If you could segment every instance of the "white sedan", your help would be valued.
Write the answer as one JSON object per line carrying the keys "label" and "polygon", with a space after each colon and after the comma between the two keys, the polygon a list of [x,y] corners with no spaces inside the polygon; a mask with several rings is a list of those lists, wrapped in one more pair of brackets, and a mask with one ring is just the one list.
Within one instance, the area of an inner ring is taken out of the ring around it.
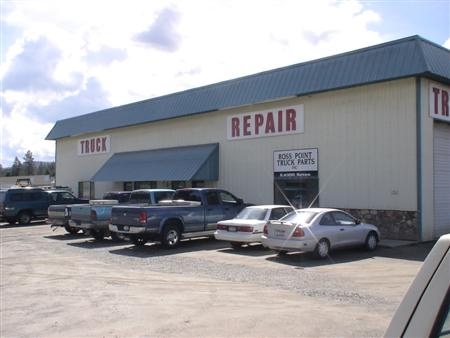
{"label": "white sedan", "polygon": [[278,220],[294,210],[291,206],[285,205],[260,205],[258,206],[249,206],[244,209],[232,219],[218,222],[216,231],[214,234],[215,238],[219,240],[229,241],[234,248],[238,248],[245,243],[261,242],[261,237],[263,233],[264,227],[270,220]]}
{"label": "white sedan", "polygon": [[265,227],[262,239],[263,245],[283,254],[289,251],[295,251],[312,252],[319,258],[325,258],[329,255],[329,250],[341,247],[362,246],[369,250],[375,250],[380,238],[380,232],[376,226],[369,224],[363,223],[346,212],[337,209],[319,208],[308,208],[294,211],[278,221],[272,221]]}

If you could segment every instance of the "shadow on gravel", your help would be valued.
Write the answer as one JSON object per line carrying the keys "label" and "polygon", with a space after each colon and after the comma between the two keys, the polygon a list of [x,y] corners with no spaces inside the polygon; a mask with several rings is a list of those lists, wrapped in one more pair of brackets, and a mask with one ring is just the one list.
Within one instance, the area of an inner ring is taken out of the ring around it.
{"label": "shadow on gravel", "polygon": [[222,249],[227,246],[227,243],[208,238],[195,238],[197,239],[183,240],[180,242],[179,246],[173,249],[165,249],[157,242],[150,242],[143,246],[136,246],[129,242],[130,246],[116,250],[111,250],[110,253],[120,255],[144,258],[162,256],[167,256],[196,251],[210,251]]}
{"label": "shadow on gravel", "polygon": [[70,240],[86,238],[85,237],[83,233],[75,234],[63,233],[65,234],[60,234],[54,235],[44,236],[44,238],[56,240]]}
{"label": "shadow on gravel", "polygon": [[67,245],[80,248],[91,249],[103,248],[117,246],[123,246],[129,244],[125,241],[115,241],[108,238],[107,238],[103,240],[96,240],[92,238],[88,237],[87,237],[85,241],[81,242],[69,243],[67,243]]}
{"label": "shadow on gravel", "polygon": [[29,224],[23,224],[19,225],[19,224],[0,223],[0,229],[17,228],[25,228],[29,227],[45,225],[47,224],[45,220],[42,220],[38,221],[33,221]]}
{"label": "shadow on gravel", "polygon": [[268,249],[257,243],[245,245],[239,248],[233,248],[229,247],[222,249],[218,250],[218,252],[229,254],[240,255],[255,257],[268,256],[266,255],[271,254],[271,250]]}
{"label": "shadow on gravel", "polygon": [[369,252],[362,249],[344,249],[331,251],[328,258],[322,260],[314,258],[311,254],[298,252],[285,254],[280,256],[275,254],[265,259],[270,261],[293,266],[300,268],[306,268],[326,265],[339,264],[358,261],[362,260],[382,258],[387,258],[418,261],[423,262],[433,246],[435,242],[427,242],[423,243],[392,248],[380,247],[373,252]]}

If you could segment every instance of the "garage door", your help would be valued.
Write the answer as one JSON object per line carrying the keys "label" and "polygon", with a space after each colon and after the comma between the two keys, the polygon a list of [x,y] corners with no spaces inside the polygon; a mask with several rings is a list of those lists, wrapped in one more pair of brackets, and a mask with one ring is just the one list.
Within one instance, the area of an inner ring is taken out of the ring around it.
{"label": "garage door", "polygon": [[435,122],[434,127],[434,209],[435,224],[434,231],[434,236],[437,237],[446,233],[450,233],[450,124]]}

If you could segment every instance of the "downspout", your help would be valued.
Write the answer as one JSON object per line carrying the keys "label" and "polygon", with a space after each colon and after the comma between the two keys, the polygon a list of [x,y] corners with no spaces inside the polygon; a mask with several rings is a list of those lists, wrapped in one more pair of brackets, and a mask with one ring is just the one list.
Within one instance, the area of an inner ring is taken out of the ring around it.
{"label": "downspout", "polygon": [[422,116],[421,78],[416,76],[416,155],[416,159],[417,179],[416,183],[417,189],[417,225],[419,237],[419,241],[422,242],[423,240],[422,225],[422,211],[423,207],[422,198],[422,124],[421,120]]}

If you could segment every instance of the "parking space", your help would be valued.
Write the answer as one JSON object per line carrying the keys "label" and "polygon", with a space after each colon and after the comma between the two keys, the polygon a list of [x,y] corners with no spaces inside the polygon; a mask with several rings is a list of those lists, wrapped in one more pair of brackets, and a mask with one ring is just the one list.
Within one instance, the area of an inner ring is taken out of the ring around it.
{"label": "parking space", "polygon": [[175,250],[165,250],[155,243],[136,247],[127,242],[97,241],[81,235],[68,235],[63,229],[51,230],[49,225],[37,223],[30,226],[18,226],[0,225],[1,245],[1,337],[8,337],[206,337],[301,337],[320,336],[373,337],[382,336],[395,309],[431,247],[432,243],[393,248],[380,248],[370,253],[358,249],[334,252],[325,260],[315,260],[306,255],[293,253],[280,257],[258,245],[233,250],[226,243],[207,238],[185,241]]}

